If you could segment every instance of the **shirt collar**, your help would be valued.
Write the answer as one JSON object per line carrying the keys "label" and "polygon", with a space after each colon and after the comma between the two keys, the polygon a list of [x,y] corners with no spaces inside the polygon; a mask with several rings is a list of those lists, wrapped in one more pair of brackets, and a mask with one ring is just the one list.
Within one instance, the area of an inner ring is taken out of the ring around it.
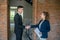
{"label": "shirt collar", "polygon": [[23,17],[22,13],[18,13],[17,11],[18,14],[22,16],[22,19]]}

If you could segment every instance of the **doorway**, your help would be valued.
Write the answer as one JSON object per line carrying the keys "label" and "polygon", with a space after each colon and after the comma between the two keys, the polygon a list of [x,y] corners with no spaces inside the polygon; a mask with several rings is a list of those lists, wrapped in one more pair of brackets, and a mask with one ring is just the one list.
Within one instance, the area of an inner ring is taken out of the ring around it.
{"label": "doorway", "polygon": [[[33,15],[32,17],[33,14],[31,13],[33,13],[32,8],[32,0],[27,1],[29,0],[10,0],[10,33],[9,40],[16,40],[16,36],[14,32],[14,17],[17,12],[17,6],[21,5],[24,6],[24,11],[22,15],[23,21],[23,25],[25,25],[27,23],[32,24]],[[26,40],[24,39],[29,40],[29,37],[28,39],[25,32],[28,30],[24,29],[23,36],[23,38],[21,39]],[[29,30],[30,32],[30,34],[28,35],[32,35],[32,34],[31,30],[33,30],[33,29]],[[30,36],[30,37],[31,37],[32,36]]]}

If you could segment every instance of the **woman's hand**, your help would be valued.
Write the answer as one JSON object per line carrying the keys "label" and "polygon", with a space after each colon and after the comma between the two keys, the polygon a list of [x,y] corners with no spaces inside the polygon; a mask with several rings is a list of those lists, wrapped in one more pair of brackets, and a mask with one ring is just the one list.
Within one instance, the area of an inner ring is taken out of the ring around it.
{"label": "woman's hand", "polygon": [[30,27],[29,25],[24,28],[29,29],[30,29],[31,25]]}

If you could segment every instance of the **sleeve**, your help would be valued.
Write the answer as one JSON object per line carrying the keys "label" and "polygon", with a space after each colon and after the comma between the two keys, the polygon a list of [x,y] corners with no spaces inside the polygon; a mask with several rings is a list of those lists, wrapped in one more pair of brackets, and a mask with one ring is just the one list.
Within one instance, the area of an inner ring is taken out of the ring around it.
{"label": "sleeve", "polygon": [[38,24],[34,25],[31,25],[31,28],[35,28],[40,26],[39,25],[42,20],[40,20]]}
{"label": "sleeve", "polygon": [[23,30],[25,28],[24,24],[23,26]]}
{"label": "sleeve", "polygon": [[20,25],[23,30],[25,27],[23,24],[22,20],[22,16],[20,15],[19,21],[19,25]]}
{"label": "sleeve", "polygon": [[19,21],[19,25],[23,26],[22,18],[20,14]]}
{"label": "sleeve", "polygon": [[39,24],[35,24],[37,25],[31,25],[31,28],[35,28],[39,26]]}

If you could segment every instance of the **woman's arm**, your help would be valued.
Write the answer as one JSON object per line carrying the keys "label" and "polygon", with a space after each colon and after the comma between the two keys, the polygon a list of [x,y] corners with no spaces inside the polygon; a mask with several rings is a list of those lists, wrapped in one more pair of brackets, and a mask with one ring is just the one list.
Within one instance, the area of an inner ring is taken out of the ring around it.
{"label": "woman's arm", "polygon": [[40,26],[39,25],[42,20],[40,20],[38,24],[34,25],[31,25],[31,28],[35,28]]}
{"label": "woman's arm", "polygon": [[37,25],[31,25],[31,28],[35,28],[38,27],[39,24],[35,24]]}

